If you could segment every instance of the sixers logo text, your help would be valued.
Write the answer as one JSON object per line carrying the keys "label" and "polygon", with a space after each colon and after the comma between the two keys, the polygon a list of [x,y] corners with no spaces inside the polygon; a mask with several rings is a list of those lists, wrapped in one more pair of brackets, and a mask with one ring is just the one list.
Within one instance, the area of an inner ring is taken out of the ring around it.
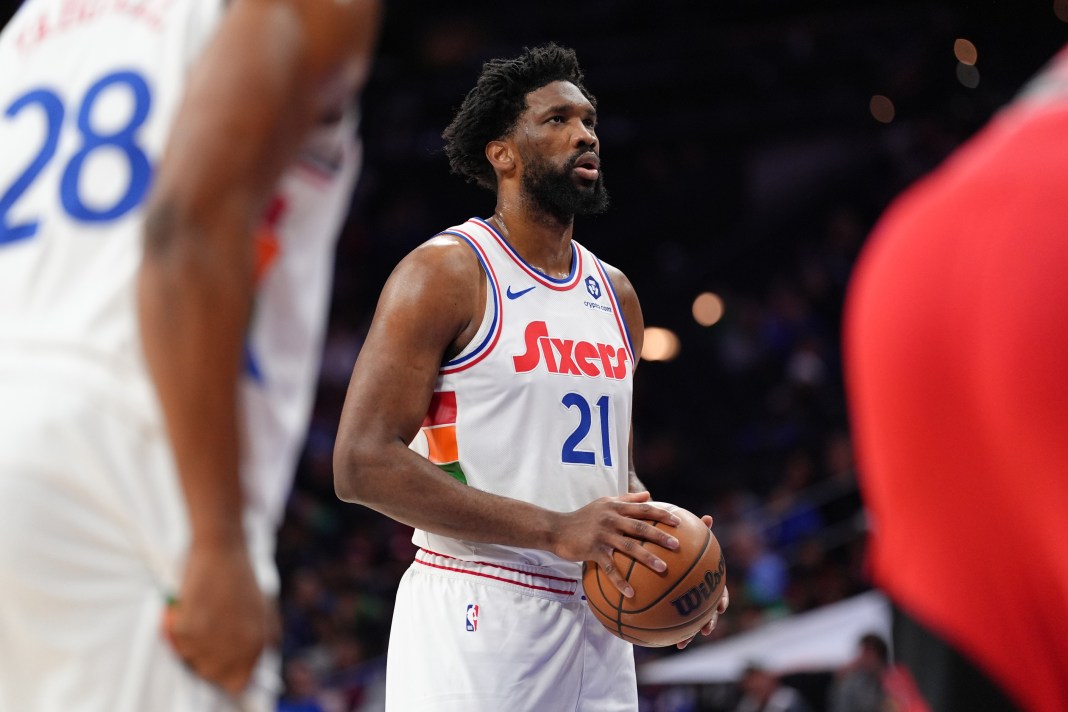
{"label": "sixers logo text", "polygon": [[512,358],[516,373],[527,373],[537,368],[543,361],[548,372],[555,374],[595,377],[603,376],[615,380],[623,379],[627,373],[628,352],[625,347],[550,337],[545,321],[537,321],[527,324],[524,335],[526,352]]}

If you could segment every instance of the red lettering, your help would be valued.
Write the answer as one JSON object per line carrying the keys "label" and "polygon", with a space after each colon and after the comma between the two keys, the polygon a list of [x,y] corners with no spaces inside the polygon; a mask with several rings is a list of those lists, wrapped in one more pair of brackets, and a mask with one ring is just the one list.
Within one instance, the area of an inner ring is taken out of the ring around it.
{"label": "red lettering", "polygon": [[539,339],[540,348],[545,359],[547,370],[551,373],[559,373],[559,367],[553,350],[551,346],[551,341],[547,336]]}
{"label": "red lettering", "polygon": [[524,353],[512,357],[516,373],[528,373],[538,368],[544,357],[545,367],[548,373],[596,378],[601,376],[616,380],[626,378],[629,355],[624,347],[615,347],[607,344],[559,338],[549,336],[547,324],[543,321],[536,321],[528,324],[524,332]]}
{"label": "red lettering", "polygon": [[85,24],[100,16],[120,14],[126,15],[146,24],[156,30],[160,30],[165,15],[171,8],[175,0],[63,0],[53,14],[43,13],[27,23],[26,27],[19,35],[15,44],[21,51],[25,51],[59,33]]}
{"label": "red lettering", "polygon": [[539,341],[548,336],[547,325],[542,321],[528,323],[524,335],[524,339],[526,351],[523,355],[513,357],[513,364],[517,373],[525,373],[534,370],[540,361]]}
{"label": "red lettering", "polygon": [[590,377],[596,377],[600,375],[600,372],[595,364],[591,363],[591,359],[598,358],[598,347],[588,342],[582,341],[575,346],[575,359],[580,370],[586,375]]}
{"label": "red lettering", "polygon": [[574,340],[554,339],[550,340],[560,354],[560,370],[558,372],[570,375],[581,375],[579,370],[572,357],[574,346]]}
{"label": "red lettering", "polygon": [[597,346],[602,365],[603,373],[608,377],[613,377],[614,371],[612,364],[612,359],[615,354],[615,349],[610,345],[598,343]]}
{"label": "red lettering", "polygon": [[60,7],[57,27],[63,29],[78,22],[81,18],[82,5],[76,0],[65,0]]}
{"label": "red lettering", "polygon": [[624,378],[626,374],[626,370],[627,352],[625,348],[620,348],[617,352],[618,360],[613,372],[613,378],[618,379]]}
{"label": "red lettering", "polygon": [[47,18],[42,14],[36,18],[36,23],[27,27],[20,35],[17,44],[22,48],[40,41],[49,34],[49,28]]}

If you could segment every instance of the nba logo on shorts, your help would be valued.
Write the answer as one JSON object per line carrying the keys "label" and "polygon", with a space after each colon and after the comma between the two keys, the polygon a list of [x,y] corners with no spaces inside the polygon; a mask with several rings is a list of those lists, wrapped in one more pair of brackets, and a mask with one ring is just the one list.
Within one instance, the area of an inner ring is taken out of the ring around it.
{"label": "nba logo on shorts", "polygon": [[479,606],[476,604],[470,604],[467,606],[466,619],[466,630],[470,632],[477,631],[478,624]]}

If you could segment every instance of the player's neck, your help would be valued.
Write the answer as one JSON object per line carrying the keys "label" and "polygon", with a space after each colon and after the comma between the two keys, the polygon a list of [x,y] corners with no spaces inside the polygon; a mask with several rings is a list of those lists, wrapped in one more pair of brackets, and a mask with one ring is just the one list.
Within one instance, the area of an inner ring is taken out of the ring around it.
{"label": "player's neck", "polygon": [[498,201],[494,214],[489,221],[529,265],[551,278],[564,278],[570,275],[572,263],[572,250],[573,218],[563,222],[552,216],[531,207],[502,199]]}

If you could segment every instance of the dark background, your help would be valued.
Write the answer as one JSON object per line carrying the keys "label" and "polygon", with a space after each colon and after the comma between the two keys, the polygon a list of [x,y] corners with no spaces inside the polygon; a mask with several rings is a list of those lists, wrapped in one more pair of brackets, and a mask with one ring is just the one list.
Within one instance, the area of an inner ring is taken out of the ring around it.
{"label": "dark background", "polygon": [[[819,438],[827,425],[844,425],[841,400],[799,403],[806,411],[800,423],[788,413],[792,405],[763,387],[799,351],[813,354],[835,378],[841,291],[856,252],[877,215],[897,192],[933,166],[1011,96],[1068,35],[1049,2],[746,2],[642,2],[532,3],[521,8],[494,2],[454,4],[390,2],[375,79],[365,98],[367,163],[352,225],[342,241],[334,325],[358,338],[386,273],[413,246],[449,225],[492,212],[493,196],[449,175],[438,136],[485,61],[549,39],[576,48],[600,107],[604,167],[614,206],[605,216],[578,221],[576,237],[627,273],[639,292],[648,325],[670,327],[682,338],[681,355],[669,364],[648,363],[640,370],[635,417],[639,444],[663,444],[670,461],[645,462],[640,472],[659,496],[674,496],[696,507],[722,487],[742,483],[771,484],[778,476],[782,443]],[[962,36],[979,47],[979,86],[970,90],[958,81],[952,42]],[[726,298],[726,322],[707,330],[689,315],[693,298],[708,289]],[[868,110],[873,94],[887,95],[897,108],[893,123],[879,123]],[[762,353],[737,354],[748,346]]]}
{"label": "dark background", "polygon": [[[776,617],[838,600],[864,588],[864,524],[851,458],[839,350],[842,298],[854,261],[878,215],[901,190],[928,171],[983,124],[1068,38],[1068,0],[814,1],[751,0],[687,1],[490,2],[440,3],[388,1],[377,66],[362,103],[365,167],[339,247],[331,326],[314,420],[279,545],[290,697],[323,700],[339,709],[373,708],[396,583],[411,557],[410,530],[360,507],[340,504],[333,495],[330,457],[345,386],[384,279],[406,252],[445,227],[493,212],[494,196],[450,175],[439,135],[488,58],[514,56],[524,47],[552,40],[576,49],[599,107],[603,165],[613,205],[605,216],[578,219],[575,237],[626,273],[639,291],[647,325],[671,328],[682,342],[676,360],[641,364],[635,386],[635,453],[639,474],[657,498],[717,517],[716,532],[727,549],[733,602],[716,635],[723,637]],[[726,316],[713,327],[701,327],[691,317],[691,303],[704,290],[723,297]],[[952,46],[963,37],[978,47],[978,61],[965,87]],[[895,119],[883,124],[868,109],[873,94],[891,99]]]}
{"label": "dark background", "polygon": [[[1068,37],[1068,2],[878,2],[749,0],[730,2],[650,2],[596,0],[584,3],[389,3],[375,76],[364,98],[366,168],[340,248],[331,330],[315,421],[279,552],[289,583],[289,658],[309,660],[327,686],[356,700],[373,695],[365,679],[383,652],[395,582],[410,560],[409,530],[372,513],[333,502],[329,457],[345,386],[383,280],[408,251],[443,228],[493,211],[494,196],[449,174],[439,135],[486,61],[550,40],[576,48],[599,107],[603,166],[614,206],[605,215],[577,221],[575,237],[627,274],[639,293],[647,325],[673,329],[682,347],[675,361],[642,363],[635,385],[635,453],[639,474],[657,498],[717,517],[716,532],[726,548],[734,603],[716,634],[721,637],[865,591],[865,521],[856,488],[840,362],[840,322],[844,293],[854,261],[876,219],[895,195],[935,166],[1015,94]],[[704,290],[724,298],[725,318],[707,329],[694,322],[690,304]],[[975,43],[979,60],[966,87],[953,49],[958,37]],[[890,124],[875,120],[868,104],[877,93],[892,100],[896,113]],[[701,708],[716,709],[734,693],[719,691]],[[638,650],[639,659],[670,653]],[[819,685],[809,695],[819,708]]]}

